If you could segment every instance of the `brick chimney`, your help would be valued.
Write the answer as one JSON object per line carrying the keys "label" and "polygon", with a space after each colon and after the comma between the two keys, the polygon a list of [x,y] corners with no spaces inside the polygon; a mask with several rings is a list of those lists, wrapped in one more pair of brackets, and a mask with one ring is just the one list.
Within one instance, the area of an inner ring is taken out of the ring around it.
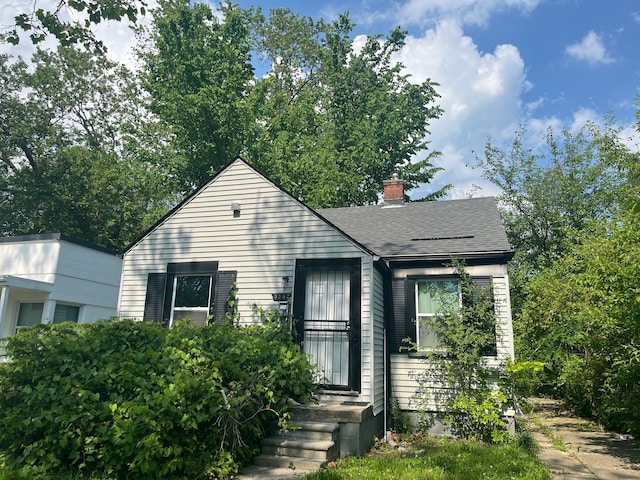
{"label": "brick chimney", "polygon": [[383,197],[385,205],[391,205],[402,204],[404,201],[404,180],[400,179],[398,173],[394,172],[391,179],[383,181],[384,189]]}

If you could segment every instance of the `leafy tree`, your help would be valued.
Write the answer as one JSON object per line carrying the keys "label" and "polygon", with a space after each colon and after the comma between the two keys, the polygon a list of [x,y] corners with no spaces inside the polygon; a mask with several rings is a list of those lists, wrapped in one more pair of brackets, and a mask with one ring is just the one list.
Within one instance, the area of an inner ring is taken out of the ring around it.
{"label": "leafy tree", "polygon": [[512,288],[512,303],[516,317],[524,300],[526,282],[541,269],[551,265],[574,245],[578,233],[589,228],[592,220],[611,218],[628,194],[628,174],[633,156],[619,140],[619,131],[611,125],[601,128],[594,124],[589,124],[577,133],[563,132],[559,135],[550,130],[546,133],[546,145],[540,149],[527,148],[523,142],[525,130],[518,131],[510,150],[504,151],[487,142],[483,158],[477,159],[483,176],[502,189],[499,197],[501,212],[509,240],[517,254],[509,265]]}
{"label": "leafy tree", "polygon": [[[146,0],[56,0],[54,9],[36,8],[37,2],[33,0],[33,13],[21,13],[14,17],[15,26],[7,31],[2,37],[11,44],[17,45],[20,40],[19,31],[29,32],[30,40],[35,44],[42,42],[48,35],[52,35],[59,41],[61,46],[70,46],[80,44],[99,53],[104,53],[105,49],[104,44],[95,38],[90,29],[92,25],[105,21],[119,21],[126,18],[133,23],[137,22],[138,16],[145,16],[147,4]],[[65,10],[84,16],[84,20],[74,21],[65,20]]]}
{"label": "leafy tree", "polygon": [[149,108],[173,133],[172,145],[184,160],[177,167],[176,173],[182,183],[181,188],[188,193],[203,182],[241,152],[246,138],[249,119],[247,101],[248,88],[253,79],[253,68],[249,60],[249,34],[245,19],[240,10],[229,5],[221,7],[223,19],[218,19],[207,4],[199,3],[191,5],[189,0],[162,0],[154,15],[153,25],[148,35],[149,44],[142,46],[140,56],[143,62],[142,78],[144,87],[150,95]]}
{"label": "leafy tree", "polygon": [[520,359],[542,361],[546,365],[541,377],[545,390],[563,396],[581,413],[593,416],[613,427],[637,431],[640,423],[632,411],[637,392],[638,326],[637,251],[639,154],[630,150],[620,139],[621,131],[610,121],[604,128],[590,124],[574,135],[564,131],[560,140],[550,131],[547,136],[547,148],[542,155],[522,145],[523,132],[519,132],[510,152],[503,152],[489,144],[480,162],[485,176],[503,189],[502,212],[510,239],[517,252],[510,266],[517,354]]}
{"label": "leafy tree", "polygon": [[[368,38],[359,51],[350,36],[353,25],[346,14],[329,24],[296,15],[287,9],[271,10],[267,21],[259,9],[254,13],[254,37],[257,51],[270,65],[270,69],[251,92],[257,122],[256,137],[247,147],[250,159],[285,188],[314,207],[329,207],[376,203],[384,179],[388,179],[393,171],[400,171],[408,189],[430,181],[437,170],[429,162],[439,152],[432,152],[416,162],[415,157],[426,150],[428,143],[425,139],[429,122],[439,117],[442,110],[433,103],[437,97],[434,82],[412,83],[402,72],[402,64],[392,62],[391,56],[403,46],[406,33],[396,28],[384,41],[378,36]],[[444,194],[445,189],[433,193],[429,200]]]}
{"label": "leafy tree", "polygon": [[[187,0],[164,0],[155,14],[148,45],[142,48],[144,86],[150,95],[149,109],[175,134],[172,143],[183,159],[176,172],[187,194],[239,153],[293,194],[314,207],[341,206],[375,202],[382,189],[382,181],[399,169],[409,188],[429,181],[437,170],[429,164],[436,151],[419,161],[414,158],[425,152],[428,123],[440,115],[441,110],[433,103],[437,96],[431,81],[413,85],[401,72],[401,65],[392,62],[391,56],[402,47],[406,33],[396,30],[385,40],[372,36],[359,52],[350,37],[353,26],[346,15],[331,24],[296,15],[285,9],[275,9],[267,20],[259,9],[246,11],[228,4],[221,8],[222,20],[215,16],[207,4],[191,4]],[[252,50],[270,65],[266,75],[256,79],[250,62]],[[443,194],[442,190],[429,197],[434,199]]]}
{"label": "leafy tree", "polygon": [[140,139],[133,141],[131,132],[144,130],[144,117],[134,100],[139,94],[129,71],[101,57],[67,48],[61,48],[56,52],[38,51],[33,58],[33,72],[29,71],[23,61],[12,62],[8,56],[0,57],[0,83],[3,87],[0,96],[0,229],[3,235],[27,234],[59,231],[117,249],[123,247],[165,210],[174,190],[157,188],[165,176],[163,170],[149,161],[145,152],[158,150],[157,146],[145,148]]}
{"label": "leafy tree", "polygon": [[601,222],[592,234],[583,234],[580,242],[550,267],[542,271],[528,286],[528,296],[522,312],[521,327],[527,334],[527,342],[520,342],[522,355],[543,359],[547,363],[545,380],[582,414],[592,416],[608,426],[627,431],[640,432],[640,416],[637,406],[640,390],[640,214],[627,210],[608,222]]}

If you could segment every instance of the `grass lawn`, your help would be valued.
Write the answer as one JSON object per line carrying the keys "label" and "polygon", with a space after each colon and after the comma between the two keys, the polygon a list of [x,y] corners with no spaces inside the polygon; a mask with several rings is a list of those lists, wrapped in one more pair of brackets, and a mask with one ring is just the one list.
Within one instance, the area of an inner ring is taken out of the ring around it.
{"label": "grass lawn", "polygon": [[[437,439],[426,436],[412,436],[403,438],[399,443],[404,451],[381,443],[377,445],[368,453],[361,457],[350,457],[331,464],[319,472],[305,476],[304,480],[340,480],[344,479],[373,480],[473,480],[487,479],[502,480],[551,480],[551,475],[534,454],[514,444],[500,445],[489,445],[467,441],[459,441],[448,438]],[[106,477],[89,476],[81,477],[71,474],[62,474],[55,480],[99,480]],[[28,478],[0,468],[0,480],[22,480]]]}
{"label": "grass lawn", "polygon": [[415,436],[408,439],[402,444],[410,450],[404,453],[389,446],[379,446],[363,456],[347,458],[329,466],[317,473],[305,476],[305,480],[377,479],[412,480],[476,480],[480,479],[511,480],[551,480],[551,475],[534,454],[514,444],[498,445],[487,445],[473,442]]}

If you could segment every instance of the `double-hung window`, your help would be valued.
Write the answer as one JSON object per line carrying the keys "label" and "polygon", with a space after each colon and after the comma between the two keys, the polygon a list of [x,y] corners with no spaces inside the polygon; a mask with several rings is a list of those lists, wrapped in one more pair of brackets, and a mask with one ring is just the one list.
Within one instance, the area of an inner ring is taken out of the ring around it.
{"label": "double-hung window", "polygon": [[148,277],[143,320],[161,323],[166,326],[171,326],[179,319],[187,319],[200,326],[207,324],[208,319],[213,317],[216,322],[222,322],[229,313],[233,313],[233,306],[229,304],[229,300],[234,293],[236,277],[236,271],[218,271],[218,261],[167,263],[166,273],[149,272]]}
{"label": "double-hung window", "polygon": [[460,284],[458,279],[440,279],[418,280],[415,283],[416,321],[416,337],[419,350],[436,350],[441,347],[434,325],[440,315],[455,313],[460,310],[461,304],[461,299]]}
{"label": "double-hung window", "polygon": [[172,325],[176,320],[186,318],[190,320],[195,324],[201,326],[205,325],[210,314],[210,309],[213,304],[213,296],[214,278],[212,274],[205,275],[199,274],[176,274],[173,279],[170,325]]}

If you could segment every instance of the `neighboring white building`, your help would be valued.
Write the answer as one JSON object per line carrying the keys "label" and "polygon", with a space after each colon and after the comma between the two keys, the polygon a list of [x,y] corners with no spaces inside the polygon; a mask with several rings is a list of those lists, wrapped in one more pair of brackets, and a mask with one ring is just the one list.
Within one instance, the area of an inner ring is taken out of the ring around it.
{"label": "neighboring white building", "polygon": [[85,323],[115,316],[119,289],[122,261],[113,251],[60,234],[34,235],[0,238],[0,338],[5,338],[14,334],[18,329],[40,323],[60,323],[66,321]]}

